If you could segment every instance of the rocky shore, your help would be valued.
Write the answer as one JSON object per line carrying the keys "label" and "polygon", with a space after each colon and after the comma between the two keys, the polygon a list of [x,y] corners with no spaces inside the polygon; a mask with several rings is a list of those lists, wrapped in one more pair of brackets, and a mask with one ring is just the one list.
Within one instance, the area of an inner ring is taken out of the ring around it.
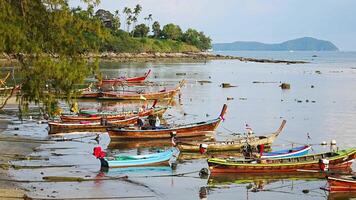
{"label": "rocky shore", "polygon": [[[93,53],[84,54],[83,57],[91,59],[99,58],[103,60],[124,61],[149,61],[171,59],[177,59],[200,60],[239,60],[243,62],[271,63],[294,64],[303,64],[309,62],[303,61],[277,60],[271,59],[264,59],[250,58],[235,56],[224,55],[218,54],[214,54],[210,52],[194,52],[172,53],[124,53],[104,52],[99,54]],[[8,55],[2,54],[0,57],[0,61],[7,62],[5,61],[9,61],[14,57]]]}
{"label": "rocky shore", "polygon": [[183,59],[206,60],[222,60],[226,59],[235,60],[239,60],[243,62],[248,62],[269,63],[274,63],[297,64],[308,63],[304,61],[296,61],[280,60],[266,59],[248,58],[236,56],[223,55],[219,54],[215,54],[208,52],[195,52],[173,53],[118,53],[106,52],[99,54],[90,54],[84,55],[88,58],[100,58],[104,60],[126,61],[130,61],[141,60],[146,61],[161,59]]}

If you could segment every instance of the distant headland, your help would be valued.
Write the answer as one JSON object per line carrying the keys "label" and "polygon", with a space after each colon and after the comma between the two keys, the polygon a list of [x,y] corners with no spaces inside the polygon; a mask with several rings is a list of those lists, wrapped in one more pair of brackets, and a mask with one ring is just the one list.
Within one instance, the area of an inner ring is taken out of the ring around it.
{"label": "distant headland", "polygon": [[238,41],[231,43],[217,43],[212,45],[214,51],[338,51],[339,49],[332,42],[324,40],[320,40],[315,38],[308,37],[301,38],[290,40],[280,43],[273,44],[269,44],[251,41]]}

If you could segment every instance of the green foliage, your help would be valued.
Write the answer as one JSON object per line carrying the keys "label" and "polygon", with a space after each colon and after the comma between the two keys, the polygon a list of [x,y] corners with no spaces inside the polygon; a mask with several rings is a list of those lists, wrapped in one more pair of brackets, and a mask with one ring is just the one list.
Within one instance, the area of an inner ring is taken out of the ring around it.
{"label": "green foliage", "polygon": [[141,24],[137,25],[133,31],[133,36],[136,37],[147,37],[147,33],[148,34],[150,30],[149,31],[149,27],[144,24]]}
{"label": "green foliage", "polygon": [[162,28],[161,34],[164,39],[179,40],[180,39],[182,35],[182,31],[181,28],[177,25],[175,25],[171,23],[166,25]]}
{"label": "green foliage", "polygon": [[159,38],[161,33],[160,23],[157,21],[155,21],[152,26],[153,36],[155,38]]}
{"label": "green foliage", "polygon": [[81,57],[81,54],[88,52],[96,52],[103,40],[108,36],[108,32],[102,29],[100,21],[93,17],[93,5],[100,2],[96,0],[85,0],[89,5],[87,10],[75,9],[71,11],[66,0],[0,0],[0,51],[13,56],[19,61],[21,69],[22,88],[19,97],[20,106],[27,106],[29,102],[42,103],[47,106],[57,101],[57,94],[67,94],[68,98],[72,96],[75,84],[82,83],[86,75],[97,67],[88,67],[88,61]]}
{"label": "green foliage", "polygon": [[197,30],[193,29],[188,29],[182,36],[182,41],[195,46],[201,50],[206,50],[211,48],[211,39],[208,37],[202,32],[198,32]]}

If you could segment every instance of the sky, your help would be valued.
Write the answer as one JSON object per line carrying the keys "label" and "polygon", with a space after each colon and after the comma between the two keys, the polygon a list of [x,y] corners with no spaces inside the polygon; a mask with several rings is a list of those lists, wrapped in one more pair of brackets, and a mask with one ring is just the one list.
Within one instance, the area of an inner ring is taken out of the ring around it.
{"label": "sky", "polygon": [[[141,4],[143,8],[139,22],[144,23],[143,18],[151,14],[153,15],[153,21],[157,20],[162,25],[169,23],[174,23],[179,25],[184,31],[188,28],[193,28],[203,32],[211,37],[214,43],[224,42],[245,41],[255,41],[269,43],[277,43],[296,38],[308,36],[331,41],[342,51],[356,51],[356,0],[101,0],[100,5],[96,9],[100,8],[111,11],[119,10],[121,14],[121,22],[124,23],[124,15],[122,11],[124,7],[133,7],[137,4]],[[83,6],[80,0],[69,0],[71,7]]]}

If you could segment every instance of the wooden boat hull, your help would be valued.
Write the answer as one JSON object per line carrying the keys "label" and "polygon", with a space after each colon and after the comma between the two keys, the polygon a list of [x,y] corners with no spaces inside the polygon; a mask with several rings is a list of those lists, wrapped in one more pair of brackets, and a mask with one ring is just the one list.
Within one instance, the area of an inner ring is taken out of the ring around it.
{"label": "wooden boat hull", "polygon": [[176,90],[172,91],[163,92],[149,93],[141,93],[143,94],[135,93],[131,93],[133,94],[127,93],[123,93],[123,94],[111,92],[103,92],[101,97],[98,98],[101,100],[146,100],[165,99],[170,99],[174,96],[179,92],[179,90]]}
{"label": "wooden boat hull", "polygon": [[164,91],[155,92],[147,93],[135,93],[137,92],[131,93],[126,93],[106,92],[102,92],[102,96],[98,99],[105,100],[153,100],[168,99],[172,99],[180,90],[183,85],[184,85],[185,81],[183,79],[176,88]]}
{"label": "wooden boat hull", "polygon": [[347,178],[342,177],[337,177],[329,176],[331,177],[327,177],[329,188],[327,189],[331,192],[356,192],[356,179],[353,179],[352,176],[348,176]]}
{"label": "wooden boat hull", "polygon": [[93,91],[84,91],[77,97],[80,98],[97,98],[101,96],[101,92]]}
{"label": "wooden boat hull", "polygon": [[140,83],[144,81],[145,81],[149,74],[150,74],[151,70],[148,71],[148,72],[144,74],[144,76],[135,77],[125,78],[109,79],[105,79],[100,82],[103,84],[111,84],[112,86],[112,84],[129,83]]}
{"label": "wooden boat hull", "polygon": [[[123,120],[122,119],[138,116],[143,117],[151,115],[162,115],[167,109],[167,107],[160,107],[158,108],[151,108],[146,110],[139,113],[129,112],[123,113],[116,115],[109,115],[105,116],[107,121]],[[63,122],[76,122],[85,121],[96,122],[100,122],[102,118],[103,117],[99,115],[97,116],[78,116],[63,115],[62,114],[61,119]]]}
{"label": "wooden boat hull", "polygon": [[99,122],[81,123],[73,123],[53,122],[48,122],[49,126],[49,134],[65,133],[76,132],[106,132],[106,128],[109,127],[113,126],[122,127],[137,123],[138,116],[137,118],[137,116],[129,118],[120,120],[111,121],[107,123],[109,124],[103,125]]}
{"label": "wooden boat hull", "polygon": [[327,154],[318,154],[298,157],[292,158],[286,158],[267,160],[263,160],[259,163],[248,163],[229,161],[225,159],[208,159],[208,163],[211,173],[272,173],[286,173],[308,171],[312,170],[319,171],[320,169],[319,159],[328,159],[330,163],[329,164],[329,170],[345,170],[350,169],[353,160],[356,156],[356,149],[351,150],[338,151],[342,153],[336,154],[328,153],[331,155],[327,157]]}
{"label": "wooden boat hull", "polygon": [[168,128],[160,129],[160,128],[152,130],[132,130],[128,129],[110,128],[107,129],[109,135],[112,140],[119,139],[156,139],[171,138],[171,134],[174,132],[177,138],[190,137],[202,137],[208,134],[213,134],[216,129],[220,123],[227,109],[227,105],[224,105],[219,117],[213,120],[202,122],[181,126],[174,128]]}
{"label": "wooden boat hull", "polygon": [[238,139],[234,141],[227,141],[205,142],[196,142],[180,143],[179,142],[178,147],[181,152],[199,152],[200,144],[204,143],[205,144],[207,145],[207,152],[226,151],[241,151],[242,149],[247,143],[253,147],[256,147],[263,144],[267,147],[271,146],[275,139],[276,139],[283,129],[287,121],[283,120],[281,125],[277,131],[276,132],[266,136],[255,136],[247,138],[244,138]]}
{"label": "wooden boat hull", "polygon": [[126,129],[108,128],[107,130],[111,139],[115,140],[116,139],[150,139],[167,138],[171,138],[171,133],[175,132],[177,138],[192,137],[203,137],[209,134],[212,134],[218,126],[220,122],[220,120],[216,120],[216,121],[192,127],[178,128],[166,129],[144,130],[130,130]]}

